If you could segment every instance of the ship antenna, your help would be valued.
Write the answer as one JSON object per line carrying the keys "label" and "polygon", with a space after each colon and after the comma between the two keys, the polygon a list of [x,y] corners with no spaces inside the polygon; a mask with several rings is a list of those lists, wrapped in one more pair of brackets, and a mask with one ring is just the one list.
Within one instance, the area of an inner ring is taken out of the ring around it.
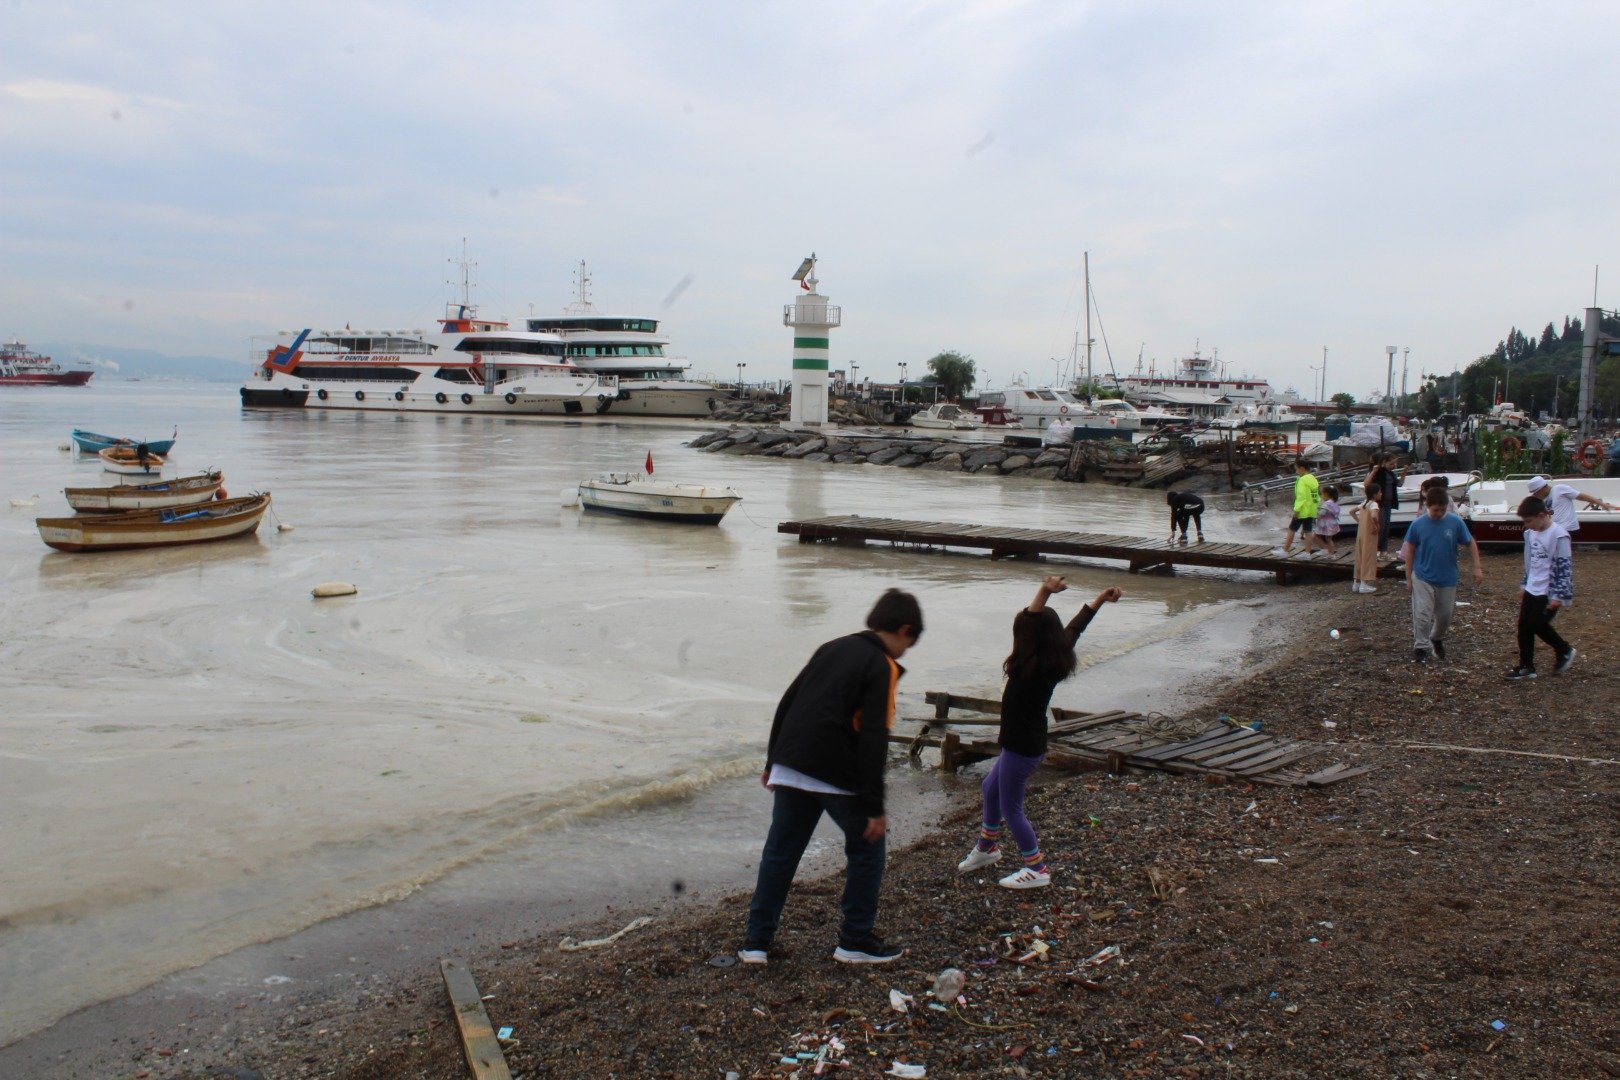
{"label": "ship antenna", "polygon": [[576,301],[567,307],[566,312],[572,314],[590,313],[594,310],[590,296],[590,277],[586,261],[581,259],[574,276],[576,291]]}
{"label": "ship antenna", "polygon": [[476,269],[477,264],[468,259],[467,239],[463,236],[461,259],[447,260],[460,269],[460,281],[450,280],[446,283],[460,289],[460,300],[461,318],[470,317],[476,310],[470,299],[473,282],[473,273]]}

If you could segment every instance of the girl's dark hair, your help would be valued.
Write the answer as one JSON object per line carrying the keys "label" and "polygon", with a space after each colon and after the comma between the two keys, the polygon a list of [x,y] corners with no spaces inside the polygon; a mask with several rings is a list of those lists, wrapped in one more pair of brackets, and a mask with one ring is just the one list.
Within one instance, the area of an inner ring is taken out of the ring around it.
{"label": "girl's dark hair", "polygon": [[867,616],[866,623],[867,628],[874,631],[897,632],[904,626],[910,626],[914,640],[920,637],[923,631],[923,621],[919,603],[913,595],[896,588],[889,588],[878,600]]}
{"label": "girl's dark hair", "polygon": [[1364,484],[1364,499],[1371,501],[1380,501],[1382,493],[1381,485],[1370,483]]}
{"label": "girl's dark hair", "polygon": [[1338,494],[1337,486],[1329,484],[1322,488],[1321,495],[1324,500],[1333,500],[1337,498]]}
{"label": "girl's dark hair", "polygon": [[1061,681],[1072,675],[1076,667],[1075,653],[1069,644],[1062,621],[1054,610],[1047,608],[1032,612],[1026,608],[1018,611],[1013,624],[1013,649],[1004,662],[1003,669],[1006,675],[1028,679],[1045,678]]}

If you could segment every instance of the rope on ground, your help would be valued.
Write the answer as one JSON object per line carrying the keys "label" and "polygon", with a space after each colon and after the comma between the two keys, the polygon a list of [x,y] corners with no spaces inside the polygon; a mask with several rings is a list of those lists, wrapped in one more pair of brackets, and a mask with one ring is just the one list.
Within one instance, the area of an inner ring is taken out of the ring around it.
{"label": "rope on ground", "polygon": [[558,944],[558,951],[571,952],[597,948],[613,944],[622,937],[653,922],[653,917],[642,916],[635,919],[618,931],[606,937],[580,942],[571,936],[565,937]]}
{"label": "rope on ground", "polygon": [[1435,750],[1531,757],[1569,762],[1599,765],[1620,765],[1620,760],[1613,759],[1591,758],[1507,749],[1472,747],[1448,744],[1400,743],[1395,745],[1402,748]]}
{"label": "rope on ground", "polygon": [[980,1023],[967,1017],[959,1002],[954,1008],[954,1013],[959,1020],[973,1027],[988,1030],[1010,1030],[1020,1028],[1026,1028],[1034,1026],[1028,1023],[996,1024]]}

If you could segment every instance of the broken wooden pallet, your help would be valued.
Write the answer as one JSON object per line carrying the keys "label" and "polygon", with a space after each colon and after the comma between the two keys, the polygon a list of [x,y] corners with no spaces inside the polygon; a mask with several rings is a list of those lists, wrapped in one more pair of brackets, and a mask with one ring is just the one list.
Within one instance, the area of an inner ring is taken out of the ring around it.
{"label": "broken wooden pallet", "polygon": [[[1086,712],[1053,707],[1046,764],[1068,769],[1105,769],[1116,774],[1132,767],[1281,786],[1322,787],[1368,772],[1371,766],[1338,763],[1306,763],[1335,751],[1333,745],[1282,738],[1226,723],[1169,722],[1124,710]],[[929,691],[924,698],[934,709],[934,717],[902,719],[917,726],[916,731],[891,733],[890,741],[907,743],[914,761],[925,747],[939,748],[947,772],[1000,753],[994,739],[966,738],[952,728],[981,728],[999,723],[1000,700]]]}

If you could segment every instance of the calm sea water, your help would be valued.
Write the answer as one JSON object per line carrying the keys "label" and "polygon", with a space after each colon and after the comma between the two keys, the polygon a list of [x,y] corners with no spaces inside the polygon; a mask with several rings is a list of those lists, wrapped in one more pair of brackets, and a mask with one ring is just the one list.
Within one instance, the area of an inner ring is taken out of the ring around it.
{"label": "calm sea water", "polygon": [[[5,585],[0,627],[0,867],[0,1044],[80,1007],[145,985],[159,976],[358,908],[388,901],[583,815],[629,815],[757,770],[774,701],[816,643],[857,628],[875,595],[895,584],[920,595],[928,631],[906,661],[904,712],[920,713],[925,689],[996,694],[1012,614],[1027,601],[1047,564],[799,543],[774,531],[779,520],[845,512],[1162,536],[1168,521],[1161,494],[1103,487],[729,457],[685,448],[700,427],[240,410],[232,385],[97,382],[89,388],[0,392],[0,575]],[[96,461],[61,449],[72,427],[158,439],[180,428],[171,475],[222,467],[231,495],[271,490],[275,508],[256,538],[182,550],[74,555],[52,552],[38,540],[33,517],[68,513],[60,489],[113,482]],[[1213,618],[1268,589],[1258,577],[1125,577],[1116,569],[1070,564],[1062,611],[1116,583],[1128,592],[1085,636],[1086,677],[1059,688],[1057,705],[1122,704],[1177,674],[1175,656],[1213,656],[1237,646],[1209,630]],[[565,509],[559,493],[596,472],[637,469],[650,451],[660,478],[732,485],[746,497],[719,528],[663,526]],[[1215,513],[1205,519],[1211,538],[1271,538],[1270,519]],[[357,597],[315,602],[310,587],[334,579],[357,584]],[[1173,662],[1132,663],[1149,648]]]}

